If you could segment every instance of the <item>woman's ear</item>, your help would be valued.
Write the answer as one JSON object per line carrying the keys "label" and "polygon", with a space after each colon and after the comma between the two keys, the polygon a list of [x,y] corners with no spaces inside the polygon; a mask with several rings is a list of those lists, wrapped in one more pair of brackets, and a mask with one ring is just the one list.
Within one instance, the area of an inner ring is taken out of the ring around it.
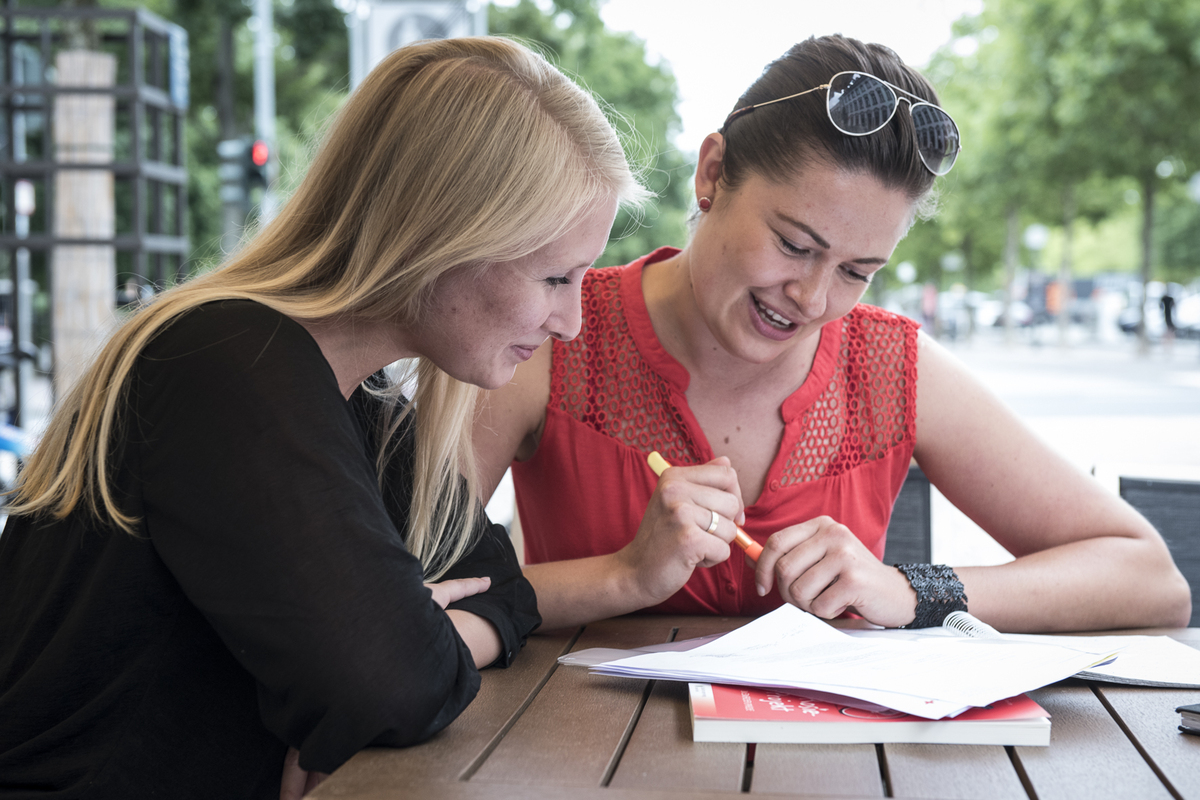
{"label": "woman's ear", "polygon": [[695,187],[697,199],[702,197],[715,198],[722,171],[722,162],[724,151],[724,140],[722,135],[718,133],[711,133],[704,140],[701,145],[695,179]]}

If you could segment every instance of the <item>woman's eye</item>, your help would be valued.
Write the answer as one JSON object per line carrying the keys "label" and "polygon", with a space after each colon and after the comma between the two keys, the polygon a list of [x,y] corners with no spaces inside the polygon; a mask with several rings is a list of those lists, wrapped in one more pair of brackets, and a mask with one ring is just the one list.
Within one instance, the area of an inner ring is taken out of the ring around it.
{"label": "woman's eye", "polygon": [[793,244],[785,238],[781,237],[780,238],[781,245],[785,251],[793,255],[805,255],[810,252],[808,249],[799,247]]}
{"label": "woman's eye", "polygon": [[544,280],[552,287],[570,285],[570,278],[566,276],[556,276],[554,277],[549,277]]}
{"label": "woman's eye", "polygon": [[873,274],[865,274],[859,273],[849,268],[845,268],[844,273],[848,278],[865,284],[869,284],[872,282]]}

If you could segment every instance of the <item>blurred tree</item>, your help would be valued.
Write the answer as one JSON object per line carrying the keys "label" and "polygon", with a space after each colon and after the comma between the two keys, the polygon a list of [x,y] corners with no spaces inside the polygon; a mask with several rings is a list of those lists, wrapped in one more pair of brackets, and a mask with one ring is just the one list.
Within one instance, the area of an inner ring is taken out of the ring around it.
{"label": "blurred tree", "polygon": [[491,6],[489,17],[489,32],[515,36],[539,48],[550,61],[597,95],[622,135],[631,160],[642,167],[644,183],[659,196],[641,220],[622,212],[617,218],[608,246],[597,265],[624,264],[662,245],[682,246],[686,239],[686,220],[691,196],[689,180],[695,167],[691,159],[683,157],[671,142],[680,125],[676,110],[677,86],[667,65],[647,63],[644,43],[632,34],[607,30],[599,14],[600,0],[555,0],[541,3],[522,0],[512,7]]}
{"label": "blurred tree", "polygon": [[[1139,183],[1143,213],[1140,279],[1148,283],[1152,274],[1155,201],[1164,181],[1184,172],[1175,164],[1200,162],[1200,129],[1193,114],[1200,106],[1200,5],[1162,0],[1008,0],[997,5],[1012,11],[1014,28],[1031,56],[1025,61],[1048,87],[1052,87],[1048,134],[1055,137],[1051,149],[1057,158],[1041,170],[1044,177],[1061,180],[1060,159],[1067,163],[1066,175],[1079,177],[1087,163],[1109,178],[1131,177]],[[1143,353],[1147,348],[1144,320],[1139,335]]]}
{"label": "blurred tree", "polygon": [[[216,145],[222,138],[253,133],[253,34],[248,26],[253,0],[99,0],[94,4],[106,8],[144,8],[186,29],[189,37],[190,99],[186,133],[189,176],[188,209],[193,269],[209,266],[223,258],[220,248],[222,210],[219,194]],[[282,162],[281,181],[285,192],[306,163],[308,150],[348,90],[348,37],[342,15],[329,0],[275,0],[277,103],[277,151]],[[23,0],[22,5],[54,7],[60,4],[55,0]]]}
{"label": "blurred tree", "polygon": [[[222,139],[253,134],[253,32],[250,28],[252,0],[155,0],[146,7],[186,28],[189,33],[191,80],[191,103],[188,128],[190,185],[189,206],[194,266],[200,269],[220,261],[221,212],[216,145]],[[275,150],[280,164],[280,188],[285,196],[307,165],[309,149],[348,91],[348,37],[342,14],[327,0],[275,0],[274,21],[279,43],[275,50],[277,135]]]}
{"label": "blurred tree", "polygon": [[1168,185],[1167,191],[1163,192],[1160,212],[1156,214],[1154,238],[1157,243],[1157,262],[1161,269],[1161,278],[1185,284],[1200,277],[1200,203],[1185,194],[1178,185]]}
{"label": "blurred tree", "polygon": [[1143,280],[1149,280],[1154,253],[1179,263],[1190,258],[1187,222],[1195,208],[1181,204],[1161,233],[1171,236],[1171,247],[1153,248],[1155,199],[1164,187],[1186,177],[1186,163],[1200,164],[1200,128],[1186,111],[1200,107],[1200,6],[1161,0],[988,0],[981,14],[959,21],[953,41],[936,54],[927,71],[963,131],[964,152],[955,171],[943,184],[943,210],[935,223],[919,225],[896,254],[922,266],[922,277],[940,278],[938,251],[956,250],[964,257],[970,278],[987,277],[1002,260],[1010,284],[1021,256],[1020,231],[1032,220],[1055,224],[1061,231],[1061,277],[1071,276],[1073,233],[1076,220],[1098,221],[1123,208],[1128,179],[1136,180],[1143,209],[1141,269]]}
{"label": "blurred tree", "polygon": [[[627,144],[633,159],[644,167],[644,180],[660,197],[640,221],[622,213],[601,263],[624,263],[662,244],[683,244],[692,165],[670,143],[679,126],[676,85],[668,66],[647,64],[644,44],[631,34],[608,32],[599,16],[599,0],[557,0],[544,13],[536,3],[524,0],[515,6],[490,9],[491,31],[515,35],[542,47],[550,59],[609,103],[616,126],[628,130]],[[194,267],[202,268],[220,261],[221,208],[215,144],[222,139],[253,133],[252,0],[97,0],[102,7],[143,7],[185,28],[189,32],[191,105],[188,116],[189,215]],[[304,172],[316,141],[348,91],[348,37],[343,15],[330,0],[275,0],[277,137],[281,191],[286,195]],[[24,0],[31,5],[55,6],[56,0]]]}
{"label": "blurred tree", "polygon": [[[918,266],[919,279],[943,287],[942,258],[952,252],[962,256],[963,272],[960,279],[972,288],[1003,285],[1010,300],[1016,270],[1021,212],[1039,200],[1038,185],[1031,177],[1032,165],[1026,133],[1032,123],[1033,111],[1023,95],[1012,92],[1007,73],[1015,43],[988,19],[980,16],[965,18],[955,25],[955,39],[935,53],[925,72],[939,90],[940,101],[959,124],[964,149],[952,173],[939,181],[939,213],[933,220],[918,224],[898,250],[894,260],[909,260]],[[996,276],[1003,262],[1004,269],[998,282]]]}

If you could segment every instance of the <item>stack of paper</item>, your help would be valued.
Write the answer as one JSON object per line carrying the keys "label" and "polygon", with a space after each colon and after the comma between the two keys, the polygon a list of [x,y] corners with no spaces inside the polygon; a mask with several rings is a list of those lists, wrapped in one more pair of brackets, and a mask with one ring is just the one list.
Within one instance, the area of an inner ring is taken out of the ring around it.
{"label": "stack of paper", "polygon": [[[919,641],[852,637],[794,606],[786,605],[752,622],[691,650],[646,653],[591,665],[592,671],[607,675],[806,690],[857,699],[928,719],[955,716],[970,707],[984,706],[1058,681],[1114,657],[1114,651],[1081,636],[1067,644],[1020,641],[1008,639],[944,637]],[[567,656],[563,663],[580,663],[580,658]]]}

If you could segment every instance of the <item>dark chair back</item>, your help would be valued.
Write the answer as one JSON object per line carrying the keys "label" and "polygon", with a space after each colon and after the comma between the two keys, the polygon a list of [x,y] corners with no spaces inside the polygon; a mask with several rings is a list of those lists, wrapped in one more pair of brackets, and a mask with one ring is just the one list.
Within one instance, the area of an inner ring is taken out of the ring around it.
{"label": "dark chair back", "polygon": [[930,482],[918,466],[912,465],[893,508],[885,545],[884,563],[891,565],[899,563],[931,563],[932,558],[931,535],[931,489]]}
{"label": "dark chair back", "polygon": [[1200,482],[1119,477],[1119,494],[1152,523],[1164,538],[1178,567],[1188,581],[1192,591],[1192,625],[1200,623]]}

